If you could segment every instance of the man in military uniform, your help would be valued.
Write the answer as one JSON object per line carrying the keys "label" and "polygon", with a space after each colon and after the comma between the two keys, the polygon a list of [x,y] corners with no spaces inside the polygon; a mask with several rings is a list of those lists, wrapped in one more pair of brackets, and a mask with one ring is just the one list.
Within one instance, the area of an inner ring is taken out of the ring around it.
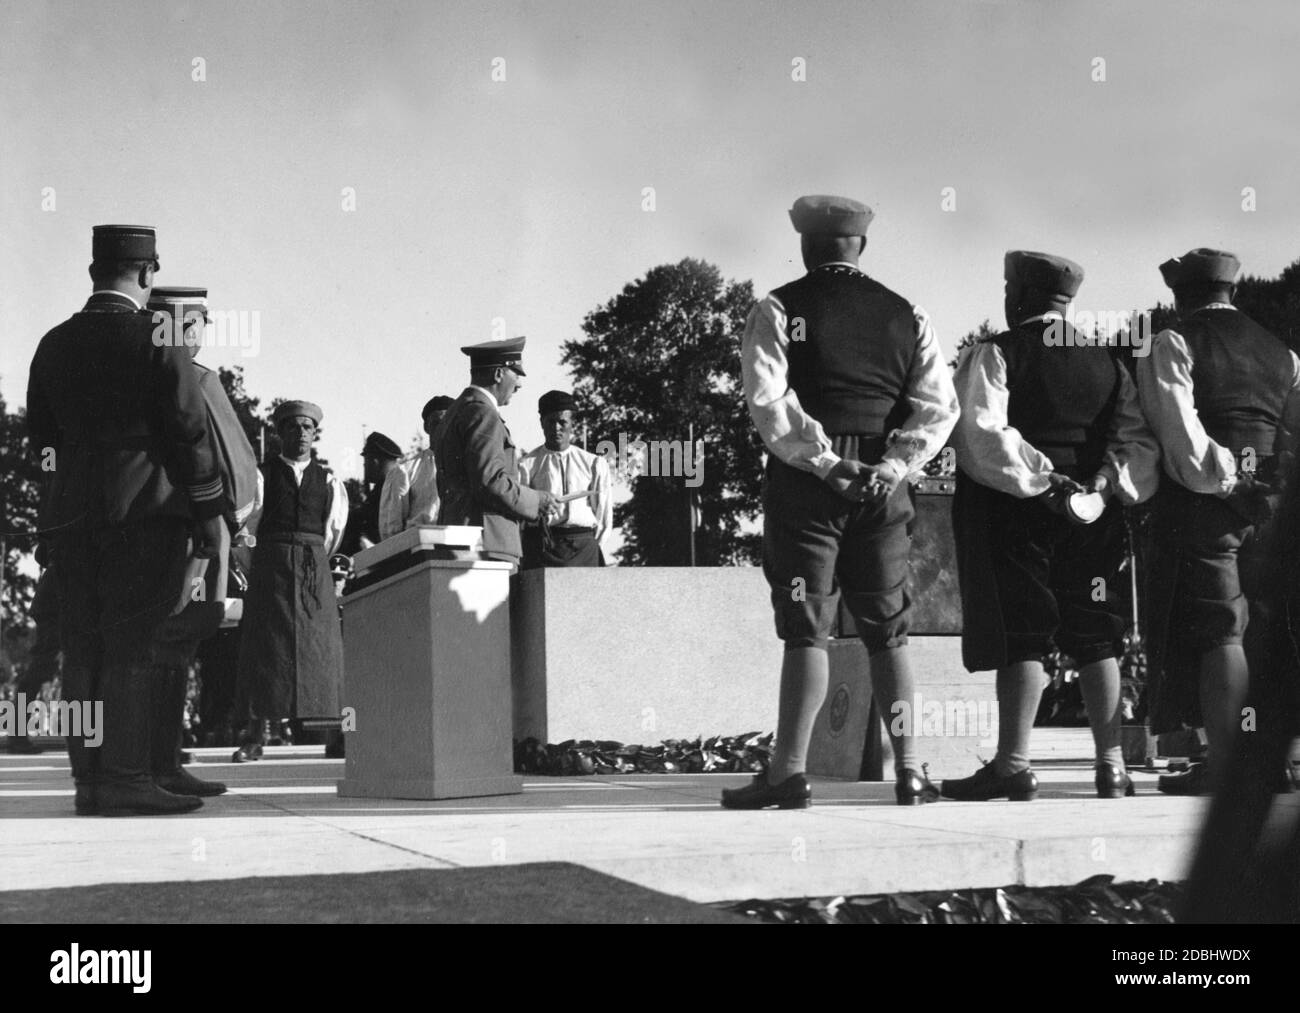
{"label": "man in military uniform", "polygon": [[79,814],[127,815],[181,813],[200,807],[201,798],[173,793],[157,785],[152,778],[153,699],[165,677],[150,661],[155,631],[181,598],[189,558],[216,558],[222,538],[223,490],[198,375],[184,346],[156,338],[152,316],[143,310],[159,265],[153,228],[133,226],[97,226],[93,231],[91,276],[95,289],[83,310],[44,336],[32,361],[26,401],[31,445],[53,471],[43,498],[40,527],[51,544],[51,561],[59,590],[64,655],[63,698],[86,708],[102,701],[103,744],[92,750],[81,736],[67,740]]}
{"label": "man in military uniform", "polygon": [[1143,406],[1163,450],[1165,480],[1156,500],[1153,530],[1156,538],[1150,635],[1149,693],[1151,729],[1157,734],[1204,725],[1208,741],[1208,766],[1196,764],[1187,774],[1161,776],[1159,790],[1173,794],[1206,794],[1227,763],[1249,685],[1243,642],[1259,566],[1257,555],[1279,491],[1279,459],[1291,447],[1300,378],[1300,360],[1284,343],[1231,305],[1240,263],[1231,253],[1201,248],[1165,262],[1159,270],[1174,294],[1177,325],[1154,336],[1149,356],[1138,363],[1137,379]]}
{"label": "man in military uniform", "polygon": [[376,430],[368,435],[362,449],[363,471],[363,483],[366,490],[363,502],[350,510],[347,525],[338,551],[349,556],[379,543],[383,536],[380,529],[381,502],[386,483],[399,468],[400,448],[393,439]]}
{"label": "man in military uniform", "polygon": [[1004,260],[1006,331],[962,350],[955,378],[962,412],[954,436],[958,469],[953,518],[963,610],[963,660],[969,672],[996,670],[1000,738],[994,759],[970,778],[943,780],[942,795],[959,800],[1033,800],[1039,788],[1029,761],[1029,739],[1045,680],[1043,660],[1055,644],[1079,664],[1081,688],[1094,738],[1098,797],[1117,798],[1135,794],[1122,755],[1120,675],[1117,659],[1125,627],[1123,607],[1114,594],[1125,553],[1125,532],[1120,506],[1149,499],[1158,484],[1158,446],[1142,414],[1133,382],[1107,346],[1085,341],[1063,318],[1083,279],[1083,268],[1065,258],[1027,251],[1010,251]]}
{"label": "man in military uniform", "polygon": [[549,491],[559,498],[587,489],[590,496],[558,504],[553,519],[523,527],[524,568],[602,566],[601,540],[612,526],[613,502],[609,466],[604,458],[573,445],[575,401],[570,393],[550,390],[539,399],[539,412],[545,440],[544,444],[524,456],[519,463],[519,480],[530,488]]}
{"label": "man in military uniform", "polygon": [[[158,784],[175,793],[204,797],[225,793],[225,784],[202,781],[185,770],[180,761],[189,672],[202,641],[215,636],[224,617],[227,586],[230,577],[230,542],[251,514],[257,493],[257,462],[250,443],[222,385],[218,373],[195,361],[223,486],[223,518],[226,524],[218,556],[210,561],[202,573],[193,573],[190,579],[203,582],[192,589],[185,607],[169,616],[155,631],[152,659],[162,676],[154,700],[153,774]],[[206,288],[157,286],[151,291],[147,308],[153,315],[156,333],[183,343],[192,358],[199,355],[208,318]],[[203,693],[217,680],[217,672],[203,671]]]}
{"label": "man in military uniform", "polygon": [[524,337],[463,347],[461,351],[470,357],[471,382],[450,409],[442,425],[435,447],[441,524],[482,526],[485,555],[518,565],[522,554],[519,523],[548,517],[555,505],[552,493],[530,489],[518,482],[516,448],[499,413],[521,386]]}
{"label": "man in military uniform", "polygon": [[246,526],[255,541],[248,592],[244,601],[237,685],[238,712],[250,721],[243,743],[231,759],[242,762],[261,756],[269,722],[297,718],[338,718],[344,657],[337,602],[328,559],[339,545],[347,519],[348,499],[342,481],[313,460],[312,448],[323,413],[317,405],[304,401],[285,401],[272,415],[281,443],[281,454],[261,464],[257,502]]}
{"label": "man in military uniform", "polygon": [[744,788],[723,791],[722,804],[728,808],[806,807],[812,796],[803,772],[814,723],[829,685],[827,647],[841,592],[870,658],[873,691],[894,748],[897,803],[910,806],[936,800],[939,792],[922,773],[911,728],[894,721],[895,703],[913,700],[913,682],[906,651],[910,601],[906,588],[913,508],[907,481],[941,450],[959,412],[951,380],[926,313],[863,273],[858,266],[873,212],[861,203],[841,197],[813,196],[797,200],[789,216],[800,236],[806,275],[765,295],[749,313],[742,346],[743,384],[750,415],[769,453],[764,486],[764,571],[770,586],[778,636],[785,642],[775,749],[769,769]]}
{"label": "man in military uniform", "polygon": [[389,476],[384,485],[380,506],[380,536],[386,539],[410,527],[437,524],[440,502],[437,487],[437,471],[435,451],[439,427],[454,402],[450,397],[439,395],[426,402],[422,412],[422,425],[430,441],[429,447],[401,463]]}

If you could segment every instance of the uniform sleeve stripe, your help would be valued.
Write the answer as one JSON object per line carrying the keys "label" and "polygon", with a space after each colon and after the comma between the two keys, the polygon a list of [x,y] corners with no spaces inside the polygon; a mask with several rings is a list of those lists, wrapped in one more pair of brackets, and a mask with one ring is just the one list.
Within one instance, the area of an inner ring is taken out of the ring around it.
{"label": "uniform sleeve stripe", "polygon": [[188,492],[191,499],[195,501],[203,501],[220,498],[223,492],[223,484],[219,478],[211,482],[198,485],[192,485],[188,487]]}

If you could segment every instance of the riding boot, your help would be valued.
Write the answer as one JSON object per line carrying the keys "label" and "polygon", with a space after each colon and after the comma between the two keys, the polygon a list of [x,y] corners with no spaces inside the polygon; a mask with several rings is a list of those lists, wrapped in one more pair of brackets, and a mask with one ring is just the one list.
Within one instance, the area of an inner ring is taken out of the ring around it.
{"label": "riding boot", "polygon": [[183,725],[188,683],[188,670],[186,666],[157,664],[152,667],[155,674],[153,699],[152,758],[152,771],[155,782],[161,787],[174,794],[199,797],[206,797],[224,794],[228,788],[220,782],[206,782],[190,774],[182,767],[182,753]]}
{"label": "riding boot", "polygon": [[99,813],[106,816],[157,815],[175,814],[193,811],[203,804],[199,798],[173,794],[155,784],[152,775],[152,727],[155,719],[153,701],[156,666],[143,664],[105,666],[101,674],[99,691],[103,701],[103,740],[99,752],[99,781],[96,793]]}
{"label": "riding boot", "polygon": [[[66,737],[70,765],[75,787],[75,810],[78,815],[93,815],[97,812],[96,791],[98,772],[99,749],[87,745],[85,732],[103,735],[103,708],[98,713],[99,728],[93,730],[81,726],[82,735],[70,735]],[[95,700],[95,672],[89,667],[68,665],[62,671],[61,699],[67,704],[80,710],[83,717],[93,712]]]}

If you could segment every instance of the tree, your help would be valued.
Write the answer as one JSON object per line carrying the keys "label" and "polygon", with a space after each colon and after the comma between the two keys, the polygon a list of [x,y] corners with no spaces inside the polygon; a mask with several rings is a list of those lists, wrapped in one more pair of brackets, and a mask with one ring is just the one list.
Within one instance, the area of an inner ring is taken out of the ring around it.
{"label": "tree", "polygon": [[3,596],[0,600],[0,616],[5,642],[0,644],[0,655],[14,633],[29,626],[27,616],[35,589],[34,564],[30,561],[35,549],[41,481],[40,456],[30,447],[24,408],[11,413],[0,395],[0,539],[3,543]]}
{"label": "tree", "polygon": [[733,565],[758,561],[761,542],[755,528],[760,502],[763,446],[748,417],[740,376],[740,337],[753,297],[752,282],[725,282],[718,268],[700,260],[686,259],[653,268],[583,320],[584,338],[564,342],[561,362],[572,369],[575,397],[584,408],[591,428],[591,448],[599,453],[602,441],[621,449],[637,440],[676,442],[684,451],[692,425],[695,439],[705,444],[700,484],[692,490],[684,475],[651,475],[646,468],[632,480],[633,498],[616,508],[615,523],[622,526],[625,541],[619,558],[630,565],[687,565],[690,561],[689,520],[693,493],[701,519],[696,537],[696,561],[702,565]]}
{"label": "tree", "polygon": [[1300,259],[1285,267],[1277,279],[1268,279],[1248,275],[1240,280],[1234,299],[1235,306],[1284,341],[1292,350],[1300,351]]}
{"label": "tree", "polygon": [[232,368],[219,367],[217,372],[221,384],[252,447],[260,460],[264,458],[265,447],[264,438],[268,436],[269,423],[267,413],[259,410],[260,399],[248,395],[245,386],[243,366],[237,365]]}

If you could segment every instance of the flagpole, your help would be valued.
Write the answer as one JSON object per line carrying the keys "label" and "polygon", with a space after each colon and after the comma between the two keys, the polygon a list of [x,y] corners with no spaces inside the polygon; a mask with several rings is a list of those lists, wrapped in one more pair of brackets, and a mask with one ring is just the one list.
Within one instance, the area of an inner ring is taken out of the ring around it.
{"label": "flagpole", "polygon": [[[690,546],[690,567],[696,567],[696,529],[695,506],[695,490],[688,487],[688,494],[687,501],[689,520]],[[688,424],[688,452],[694,454],[693,422]]]}

